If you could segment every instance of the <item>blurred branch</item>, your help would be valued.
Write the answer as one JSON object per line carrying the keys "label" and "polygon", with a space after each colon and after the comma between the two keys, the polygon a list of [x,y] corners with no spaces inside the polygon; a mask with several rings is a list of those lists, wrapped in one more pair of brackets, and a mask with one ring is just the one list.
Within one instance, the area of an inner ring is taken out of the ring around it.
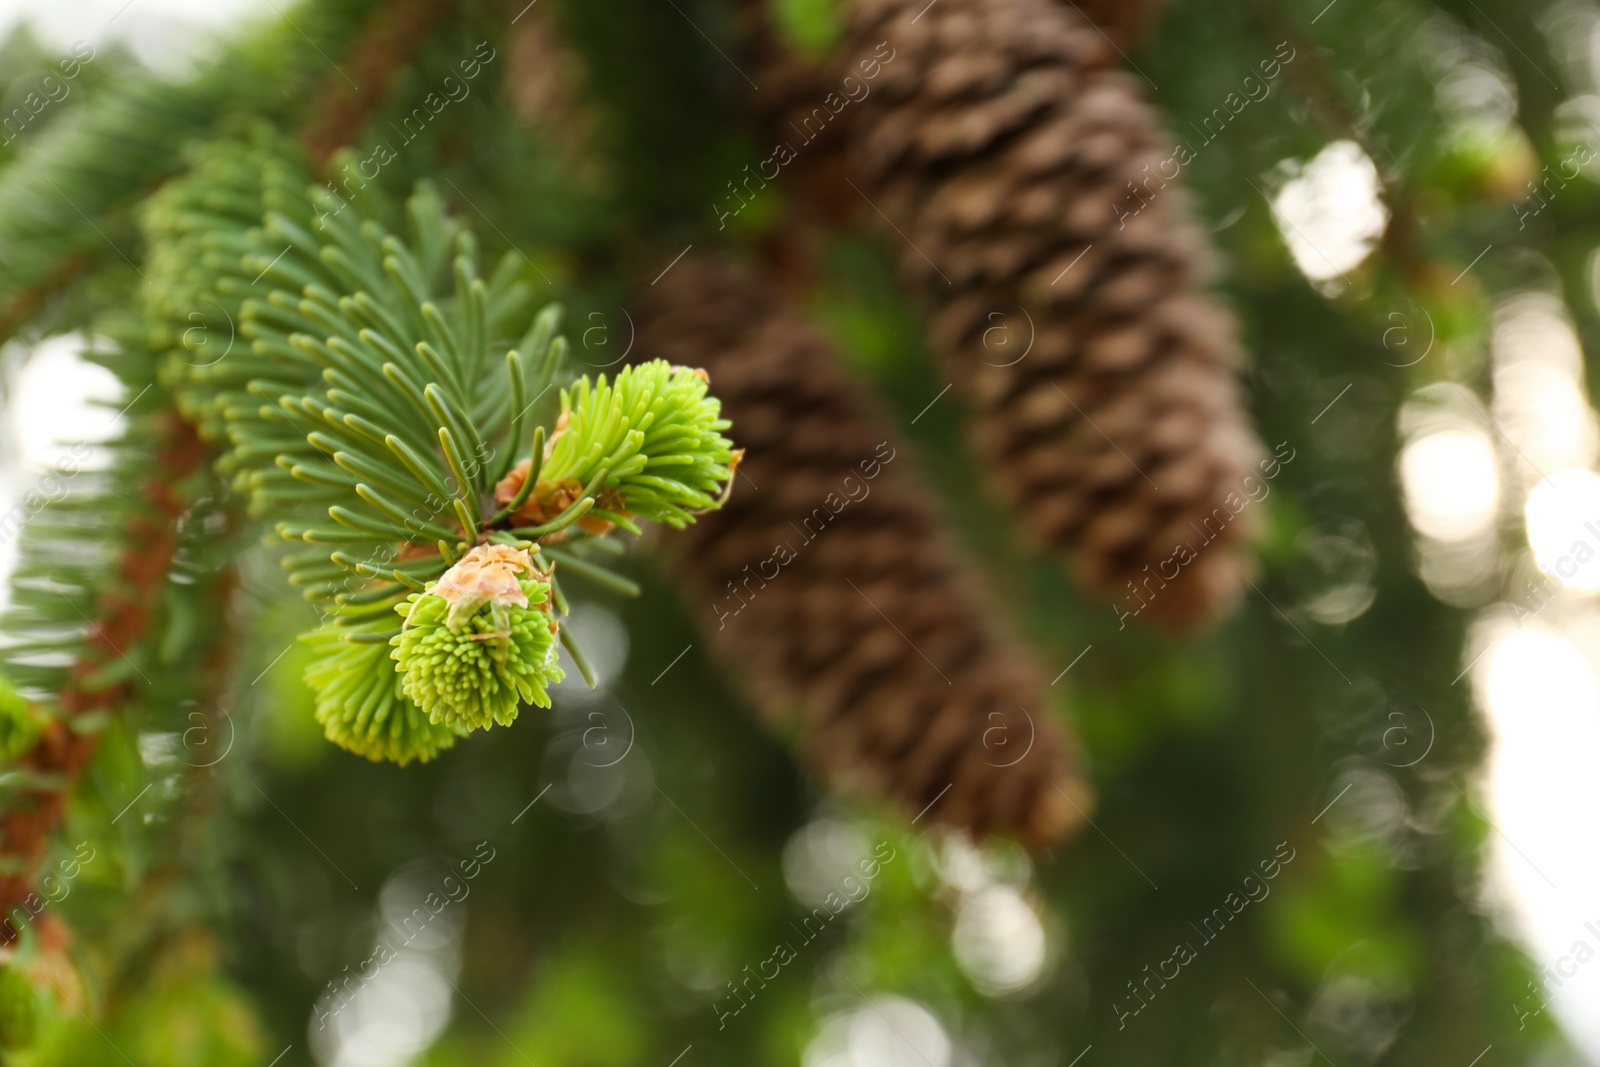
{"label": "blurred branch", "polygon": [[[186,766],[179,774],[184,786],[182,807],[166,830],[162,862],[146,873],[128,897],[128,906],[111,930],[102,932],[102,940],[110,950],[107,996],[108,1009],[114,1014],[118,1001],[136,995],[149,971],[184,940],[184,931],[204,930],[211,915],[189,906],[196,899],[212,899],[194,892],[206,864],[214,862],[214,842],[206,839],[207,818],[217,812],[221,798],[217,765],[228,751],[213,762]],[[229,610],[240,584],[237,567],[230,562],[212,575],[200,603],[213,613],[213,623],[199,635],[203,646],[193,696],[207,741],[222,736],[221,726],[227,719],[228,692],[240,642]],[[238,512],[227,511],[228,534],[239,526]],[[229,723],[229,736],[237,728]],[[188,731],[183,734],[186,750]]]}
{"label": "blurred branch", "polygon": [[[117,581],[102,593],[96,619],[88,624],[85,651],[71,669],[67,688],[58,695],[61,717],[48,723],[35,747],[18,762],[30,780],[17,788],[15,799],[0,820],[0,914],[8,914],[32,895],[33,874],[63,813],[66,798],[95,751],[99,730],[76,728],[98,714],[114,712],[128,696],[133,683],[126,679],[108,685],[96,683],[96,676],[117,659],[126,657],[145,636],[178,547],[177,523],[187,504],[177,486],[205,465],[210,455],[191,424],[170,412],[161,422],[150,479],[137,489],[148,510],[130,523],[115,570]],[[18,931],[0,927],[0,945],[14,941]]]}
{"label": "blurred branch", "polygon": [[345,62],[324,78],[321,90],[313,98],[319,101],[299,140],[314,170],[324,174],[334,152],[352,143],[387,97],[391,83],[407,67],[434,28],[454,6],[453,0],[401,0],[376,5],[345,57]]}
{"label": "blurred branch", "polygon": [[22,326],[33,319],[50,299],[68,288],[94,265],[94,259],[86,254],[69,258],[46,280],[38,285],[9,293],[0,304],[0,343],[10,339]]}

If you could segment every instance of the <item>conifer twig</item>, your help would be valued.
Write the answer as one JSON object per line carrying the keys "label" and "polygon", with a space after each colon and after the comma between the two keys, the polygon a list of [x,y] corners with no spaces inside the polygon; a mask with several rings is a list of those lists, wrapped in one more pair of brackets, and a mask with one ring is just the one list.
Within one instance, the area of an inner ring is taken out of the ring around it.
{"label": "conifer twig", "polygon": [[[68,685],[58,696],[61,718],[47,724],[33,748],[17,761],[27,775],[0,817],[0,916],[24,905],[33,892],[33,875],[65,808],[66,798],[94,754],[98,734],[74,730],[73,720],[118,709],[133,685],[128,680],[93,688],[88,680],[110,660],[123,657],[142,640],[178,545],[177,523],[186,507],[178,486],[213,458],[192,423],[170,410],[161,421],[151,476],[138,492],[151,511],[133,523],[116,566],[116,584],[101,595],[99,616],[88,624],[88,651],[71,668]],[[345,61],[361,89],[350,93],[338,75],[299,138],[314,167],[322,169],[335,150],[352,140],[382,100],[396,72],[407,64],[436,21],[450,8],[449,0],[405,0],[376,8]],[[25,322],[61,284],[14,295],[0,315],[1,337]],[[69,262],[55,277],[69,283],[86,265]],[[11,924],[0,924],[0,945],[10,944],[19,933]]]}
{"label": "conifer twig", "polygon": [[[178,544],[176,525],[186,505],[178,486],[207,463],[210,454],[190,423],[170,411],[162,420],[150,478],[138,491],[149,511],[131,521],[123,552],[115,567],[115,582],[100,595],[98,619],[90,623],[85,653],[70,669],[68,686],[58,696],[61,717],[48,723],[32,750],[18,761],[34,784],[20,787],[16,798],[0,818],[0,915],[24,905],[32,892],[33,873],[64,810],[66,797],[94,753],[98,733],[74,729],[74,722],[98,713],[115,711],[131,690],[131,679],[97,687],[89,680],[109,662],[122,657],[143,638]],[[14,940],[18,932],[11,924],[0,924],[0,945]]]}
{"label": "conifer twig", "polygon": [[[215,813],[224,796],[213,769],[222,757],[213,762],[189,766],[185,771],[185,803],[171,830],[168,849],[161,863],[146,874],[114,931],[122,936],[113,944],[113,977],[107,992],[108,1011],[114,1013],[122,1000],[137,991],[142,978],[184,930],[203,926],[204,918],[187,909],[174,921],[173,909],[167,907],[163,923],[163,905],[187,885],[206,846],[204,835],[206,817]],[[203,603],[215,610],[218,622],[205,630],[206,649],[199,661],[195,695],[209,741],[219,724],[217,712],[226,716],[225,702],[238,647],[229,609],[239,586],[239,570],[231,562],[212,575]],[[230,513],[230,530],[238,514]]]}

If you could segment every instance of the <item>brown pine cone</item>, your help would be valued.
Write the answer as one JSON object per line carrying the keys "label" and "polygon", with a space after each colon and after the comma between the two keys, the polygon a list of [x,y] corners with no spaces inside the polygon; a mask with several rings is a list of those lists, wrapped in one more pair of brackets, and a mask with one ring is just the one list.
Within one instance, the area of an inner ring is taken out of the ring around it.
{"label": "brown pine cone", "polygon": [[638,307],[638,357],[704,367],[746,456],[729,502],[675,539],[675,565],[691,608],[703,617],[715,647],[771,718],[798,715],[808,756],[831,785],[893,799],[909,814],[982,834],[1011,830],[1036,846],[1058,841],[1084,818],[1090,803],[1063,729],[1052,716],[1048,691],[1013,641],[1003,640],[936,514],[882,420],[853,384],[826,342],[767,288],[725,264],[692,258],[671,267]]}
{"label": "brown pine cone", "polygon": [[1169,141],[1105,36],[1072,7],[1045,0],[855,0],[846,58],[887,42],[894,51],[850,127],[862,191],[885,216],[904,271],[938,304],[930,331],[960,389],[977,409],[974,439],[1001,489],[1020,508],[1042,544],[1072,551],[1082,583],[1130,613],[1145,610],[1171,626],[1191,626],[1215,618],[1233,603],[1249,570],[1243,555],[1258,513],[1240,504],[1261,452],[1243,413],[1234,372],[1238,356],[1232,315],[1200,290],[1209,256],[1208,240],[1188,217]]}

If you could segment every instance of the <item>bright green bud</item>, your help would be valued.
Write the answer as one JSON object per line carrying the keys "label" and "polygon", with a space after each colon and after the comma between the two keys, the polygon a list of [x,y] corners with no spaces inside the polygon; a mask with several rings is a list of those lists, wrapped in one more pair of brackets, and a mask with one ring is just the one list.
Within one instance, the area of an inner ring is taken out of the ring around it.
{"label": "bright green bud", "polygon": [[406,620],[401,634],[391,640],[405,695],[425,711],[433,723],[461,732],[513,722],[523,700],[545,708],[551,705],[547,687],[561,680],[565,673],[556,665],[558,626],[549,609],[549,586],[527,552],[499,545],[482,545],[474,549],[422,593],[414,593],[395,608]]}
{"label": "bright green bud", "polygon": [[425,762],[455,743],[456,732],[436,724],[404,693],[386,643],[354,643],[346,638],[360,630],[329,624],[301,637],[314,650],[316,658],[306,668],[304,678],[316,694],[316,716],[330,742],[371,760],[387,760],[403,765],[414,759]]}
{"label": "bright green bud", "polygon": [[657,360],[622,369],[610,383],[604,374],[593,384],[586,376],[562,394],[562,413],[549,455],[540,471],[540,485],[583,487],[603,468],[609,474],[597,491],[614,490],[622,496],[621,508],[633,515],[681,528],[693,520],[693,513],[717,508],[737,461],[731,441],[721,433],[732,425],[720,416],[720,402],[709,395],[705,373]]}

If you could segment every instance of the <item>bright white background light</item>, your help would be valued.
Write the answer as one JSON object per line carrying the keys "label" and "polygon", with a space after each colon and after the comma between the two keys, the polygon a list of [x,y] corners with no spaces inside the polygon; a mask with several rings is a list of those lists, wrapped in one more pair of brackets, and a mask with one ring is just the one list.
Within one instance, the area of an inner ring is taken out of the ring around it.
{"label": "bright white background light", "polygon": [[1576,468],[1555,472],[1535,486],[1528,496],[1525,508],[1525,520],[1528,541],[1540,569],[1565,586],[1585,592],[1600,590],[1600,476],[1589,470]]}
{"label": "bright white background light", "polygon": [[952,935],[952,946],[958,963],[981,991],[994,994],[1004,994],[1026,989],[1040,975],[1046,960],[1046,937],[1038,916],[1020,893],[1010,886],[996,885],[984,889],[964,899],[960,905]]}
{"label": "bright white background light", "polygon": [[1450,429],[1415,438],[1405,446],[1400,458],[1400,475],[1408,514],[1417,531],[1440,540],[1461,540],[1486,530],[1495,520],[1499,499],[1498,456],[1487,435],[1476,430]]}
{"label": "bright white background light", "polygon": [[827,1020],[804,1054],[803,1067],[951,1067],[952,1045],[942,1026],[927,1009],[913,1001],[898,997],[880,997],[859,1008],[834,1015]]}
{"label": "bright white background light", "polygon": [[1357,267],[1368,256],[1388,225],[1388,212],[1379,195],[1379,177],[1375,166],[1358,145],[1349,141],[1334,141],[1307,163],[1286,162],[1284,169],[1290,176],[1272,202],[1280,230],[1297,266],[1310,280],[1328,282]]}
{"label": "bright white background light", "polygon": [[1488,715],[1493,740],[1486,769],[1487,812],[1495,827],[1490,836],[1490,884],[1497,903],[1507,910],[1538,968],[1551,968],[1552,980],[1542,980],[1539,991],[1515,990],[1518,1000],[1506,1010],[1539,1011],[1541,1000],[1549,1002],[1578,1044],[1592,1054],[1600,1048],[1600,958],[1579,967],[1573,960],[1575,944],[1586,941],[1589,953],[1600,955],[1600,938],[1585,925],[1600,922],[1600,855],[1585,842],[1600,810],[1600,776],[1594,771],[1600,749],[1600,691],[1592,661],[1573,640],[1536,620],[1519,627],[1509,622],[1489,626],[1487,650],[1472,671],[1476,696]]}
{"label": "bright white background light", "polygon": [[142,61],[159,70],[176,74],[189,69],[211,49],[211,41],[236,28],[240,20],[259,14],[273,15],[273,5],[267,0],[71,0],[65,3],[42,0],[0,0],[0,35],[9,34],[25,20],[45,48],[66,54],[74,42],[85,41],[97,50],[117,42],[128,48]]}

